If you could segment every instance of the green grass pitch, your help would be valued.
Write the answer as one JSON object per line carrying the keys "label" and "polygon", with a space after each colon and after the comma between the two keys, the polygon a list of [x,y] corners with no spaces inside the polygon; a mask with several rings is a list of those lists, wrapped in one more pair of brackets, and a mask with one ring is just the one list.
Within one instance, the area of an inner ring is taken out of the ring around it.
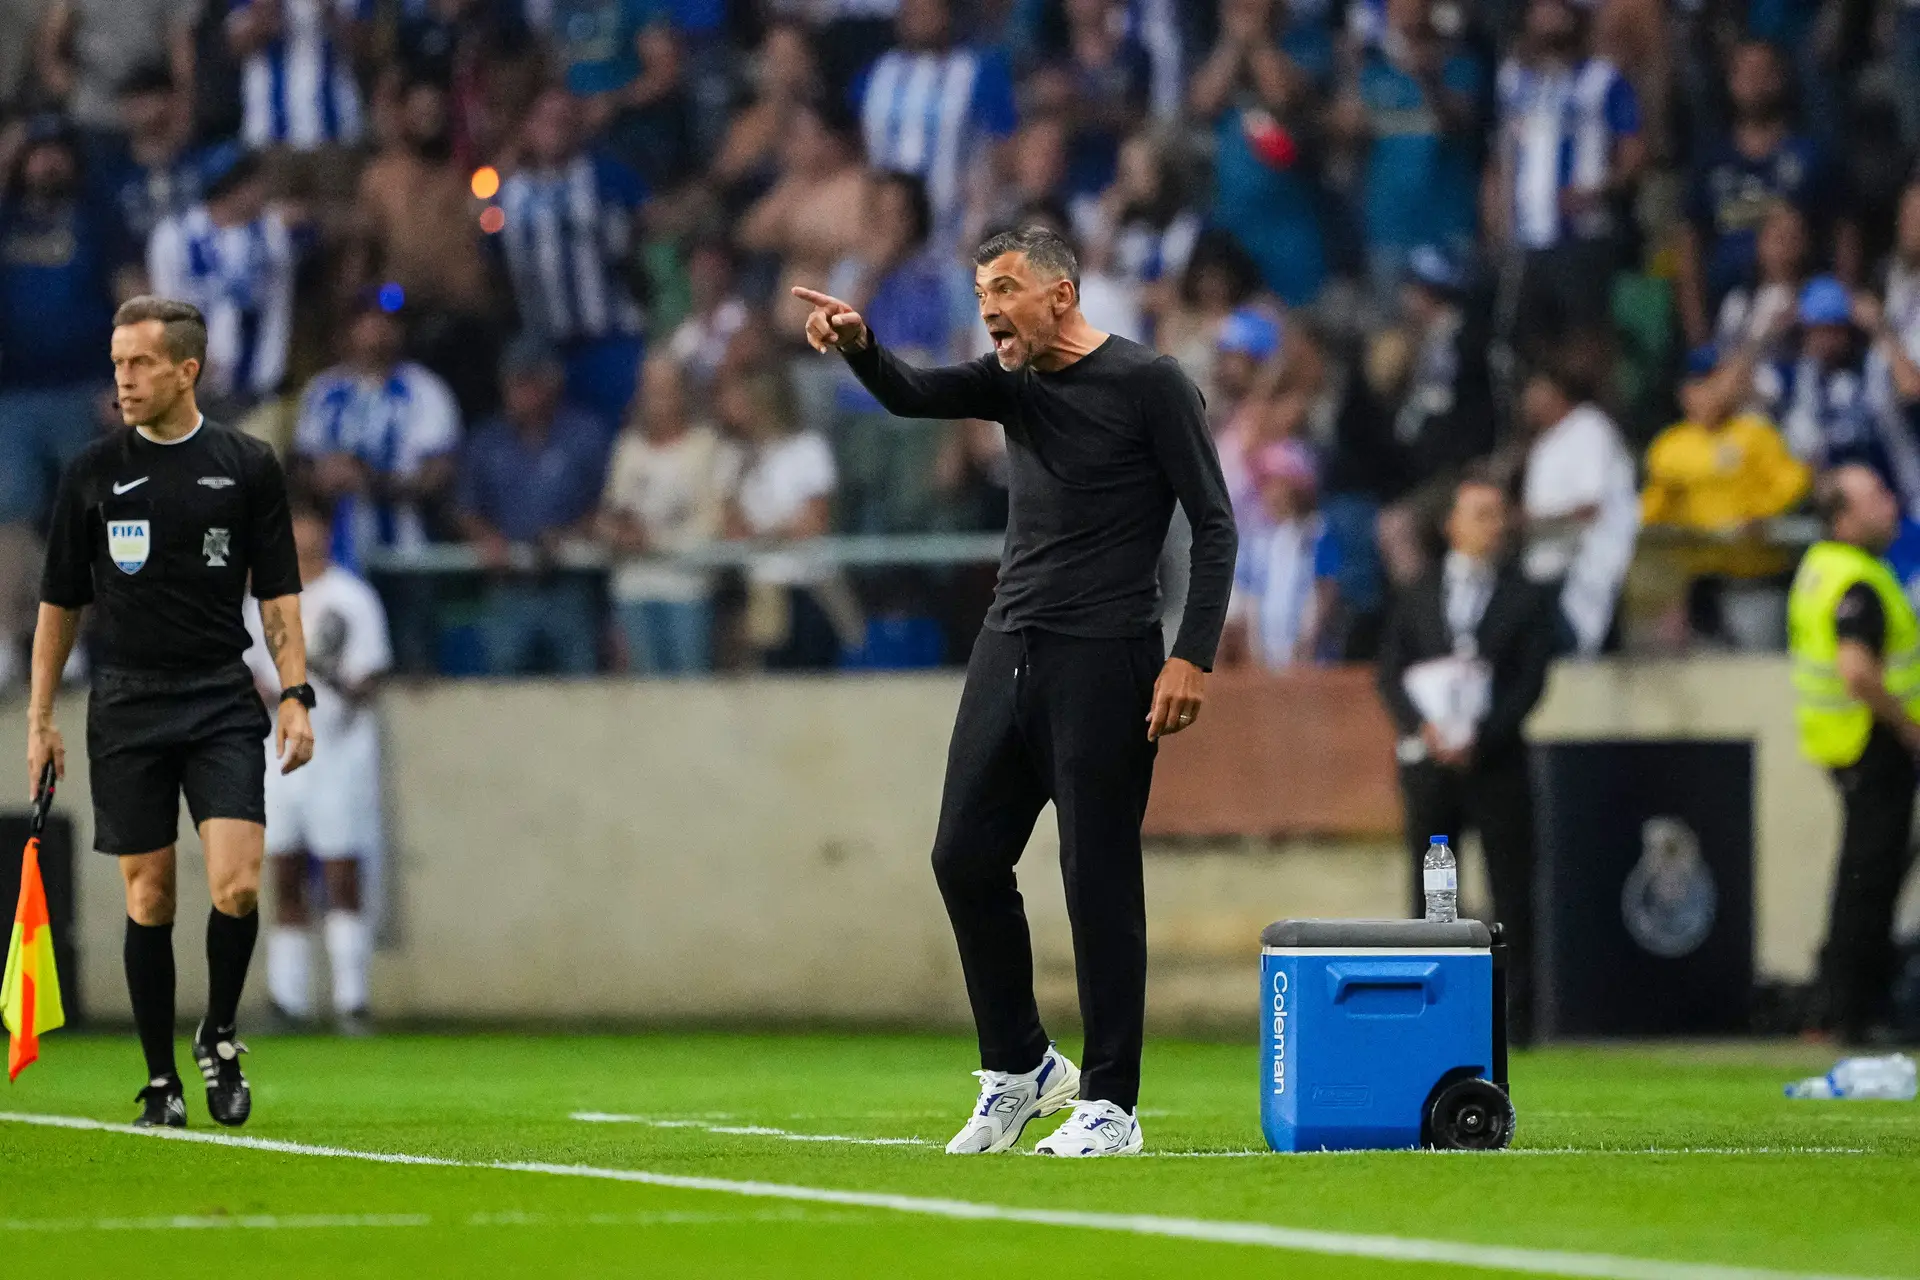
{"label": "green grass pitch", "polygon": [[[44,1058],[0,1099],[0,1254],[8,1274],[54,1277],[624,1275],[721,1277],[964,1276],[1448,1277],[1529,1273],[1716,1280],[1767,1273],[1920,1277],[1920,1104],[1786,1101],[1780,1084],[1828,1065],[1824,1052],[1795,1046],[1560,1048],[1517,1056],[1512,1073],[1519,1123],[1516,1151],[1496,1154],[1231,1155],[1258,1149],[1256,1047],[1160,1040],[1148,1044],[1143,1115],[1148,1157],[1074,1163],[1017,1155],[953,1159],[940,1151],[972,1101],[970,1042],[937,1036],[684,1034],[399,1036],[361,1041],[259,1036],[253,1042],[254,1117],[242,1137],[298,1145],[276,1150],[174,1141],[20,1122],[20,1115],[128,1121],[141,1072],[132,1038],[59,1033],[43,1042]],[[1325,1235],[1227,1241],[1219,1224],[1264,1224]],[[444,1165],[373,1162],[310,1150],[440,1157]],[[721,1181],[693,1187],[616,1179],[622,1171]],[[214,1134],[199,1091],[189,1085],[193,1133]],[[1031,1209],[1085,1212],[1086,1222],[1017,1220]],[[919,1144],[803,1140],[789,1136],[919,1139]],[[1133,1215],[1187,1224],[1170,1236]],[[839,1203],[819,1191],[886,1194]],[[1024,1148],[1057,1122],[1031,1125]]]}

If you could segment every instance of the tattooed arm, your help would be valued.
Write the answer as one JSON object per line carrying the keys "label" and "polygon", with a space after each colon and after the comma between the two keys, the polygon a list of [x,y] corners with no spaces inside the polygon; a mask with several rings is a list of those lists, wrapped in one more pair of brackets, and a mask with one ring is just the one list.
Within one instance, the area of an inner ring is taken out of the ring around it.
{"label": "tattooed arm", "polygon": [[[262,629],[268,652],[279,675],[282,689],[306,683],[308,672],[298,593],[259,601]],[[297,701],[289,699],[280,703],[277,719],[276,755],[282,760],[282,773],[290,773],[310,761],[315,747],[307,709]]]}

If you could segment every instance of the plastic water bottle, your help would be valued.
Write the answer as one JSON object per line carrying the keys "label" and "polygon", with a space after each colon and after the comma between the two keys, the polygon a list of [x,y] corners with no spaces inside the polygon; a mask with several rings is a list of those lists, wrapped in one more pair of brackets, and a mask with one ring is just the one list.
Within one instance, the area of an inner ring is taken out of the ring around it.
{"label": "plastic water bottle", "polygon": [[1788,1098],[1833,1099],[1863,1099],[1905,1101],[1913,1100],[1920,1088],[1915,1062],[1903,1053],[1875,1057],[1856,1057],[1840,1060],[1826,1076],[1812,1077],[1788,1085],[1785,1091]]}
{"label": "plastic water bottle", "polygon": [[1445,835],[1436,835],[1431,838],[1423,863],[1423,881],[1425,904],[1425,919],[1429,922],[1455,922],[1458,918],[1458,902],[1456,862]]}

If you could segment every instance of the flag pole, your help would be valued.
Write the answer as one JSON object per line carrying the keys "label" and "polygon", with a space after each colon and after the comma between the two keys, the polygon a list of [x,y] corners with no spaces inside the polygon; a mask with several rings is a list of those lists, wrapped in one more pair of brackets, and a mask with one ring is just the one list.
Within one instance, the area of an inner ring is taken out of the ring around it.
{"label": "flag pole", "polygon": [[9,1031],[8,1074],[10,1082],[38,1057],[38,1034],[58,1028],[64,1021],[52,951],[50,927],[38,862],[39,843],[52,805],[57,781],[55,764],[50,759],[43,768],[30,819],[30,833],[23,852],[20,896],[0,988],[0,1016]]}

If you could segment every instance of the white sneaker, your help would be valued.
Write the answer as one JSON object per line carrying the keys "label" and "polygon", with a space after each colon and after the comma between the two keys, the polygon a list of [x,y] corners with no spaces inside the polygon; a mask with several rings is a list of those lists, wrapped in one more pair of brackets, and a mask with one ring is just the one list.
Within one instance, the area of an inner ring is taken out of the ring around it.
{"label": "white sneaker", "polygon": [[950,1154],[979,1154],[1004,1152],[1018,1142],[1027,1123],[1034,1118],[1054,1114],[1070,1105],[1078,1092],[1080,1072],[1071,1061],[1050,1046],[1039,1068],[1020,1075],[989,1071],[973,1072],[982,1082],[974,1113],[945,1149]]}
{"label": "white sneaker", "polygon": [[1137,1154],[1143,1149],[1142,1131],[1136,1117],[1108,1100],[1079,1101],[1070,1117],[1054,1133],[1036,1143],[1035,1154],[1069,1157],[1086,1157]]}

